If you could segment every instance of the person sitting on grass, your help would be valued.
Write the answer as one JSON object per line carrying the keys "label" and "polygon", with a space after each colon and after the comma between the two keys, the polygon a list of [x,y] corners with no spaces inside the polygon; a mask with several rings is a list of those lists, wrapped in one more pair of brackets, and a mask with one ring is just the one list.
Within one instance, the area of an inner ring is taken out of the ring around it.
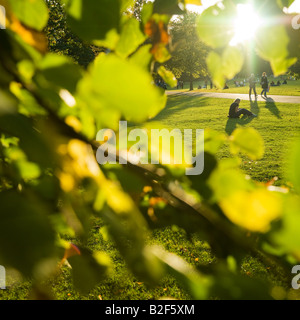
{"label": "person sitting on grass", "polygon": [[254,114],[250,111],[246,109],[240,109],[239,106],[241,101],[240,99],[236,99],[234,103],[231,104],[228,117],[231,118],[238,118],[242,115],[246,115],[250,117],[256,117],[258,116]]}

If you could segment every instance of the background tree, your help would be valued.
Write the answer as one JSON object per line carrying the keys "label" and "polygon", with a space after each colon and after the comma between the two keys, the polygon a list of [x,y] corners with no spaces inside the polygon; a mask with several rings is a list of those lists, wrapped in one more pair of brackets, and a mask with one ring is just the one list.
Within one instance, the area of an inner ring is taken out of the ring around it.
{"label": "background tree", "polygon": [[294,76],[298,79],[300,78],[300,61],[297,62],[297,63],[290,68],[290,74]]}
{"label": "background tree", "polygon": [[132,9],[134,17],[138,20],[140,21],[141,19],[141,13],[143,5],[149,1],[147,0],[136,0],[133,6],[133,9]]}
{"label": "background tree", "polygon": [[96,56],[102,49],[92,45],[88,44],[83,41],[75,34],[71,31],[67,24],[66,18],[66,14],[64,8],[64,4],[61,3],[60,0],[46,0],[49,10],[49,18],[48,23],[45,29],[47,36],[48,40],[49,50],[53,52],[63,54],[69,56],[76,62],[81,65],[85,67],[94,60]]}
{"label": "background tree", "polygon": [[190,82],[190,90],[193,90],[193,81],[199,77],[206,78],[208,74],[205,61],[208,51],[208,47],[198,38],[196,31],[196,19],[197,15],[194,13],[189,13],[183,16],[179,16],[170,23],[170,31],[173,43],[171,51],[172,57],[166,64],[167,68],[173,72],[177,79],[181,78],[182,79]]}

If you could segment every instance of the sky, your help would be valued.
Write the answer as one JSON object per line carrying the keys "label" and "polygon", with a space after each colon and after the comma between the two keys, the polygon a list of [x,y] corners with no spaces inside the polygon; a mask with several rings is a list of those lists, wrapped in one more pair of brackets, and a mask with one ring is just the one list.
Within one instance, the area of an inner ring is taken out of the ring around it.
{"label": "sky", "polygon": [[300,0],[296,0],[290,7],[287,12],[290,13],[300,13]]}
{"label": "sky", "polygon": [[221,0],[202,0],[202,6],[190,5],[187,6],[187,8],[188,10],[196,12],[201,13],[207,8],[210,6],[214,5],[215,4]]}
{"label": "sky", "polygon": [[[187,6],[189,10],[201,13],[208,7],[211,6],[220,1],[221,0],[202,0],[202,6],[189,5]],[[300,13],[300,0],[295,0],[295,1],[291,6],[291,7],[287,9],[287,13]]]}

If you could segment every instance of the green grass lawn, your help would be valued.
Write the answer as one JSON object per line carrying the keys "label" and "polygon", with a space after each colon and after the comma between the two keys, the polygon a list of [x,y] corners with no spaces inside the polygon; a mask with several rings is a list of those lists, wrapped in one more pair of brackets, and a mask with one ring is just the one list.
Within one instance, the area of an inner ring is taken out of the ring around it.
{"label": "green grass lawn", "polygon": [[[154,287],[148,287],[141,280],[134,277],[126,268],[124,261],[111,241],[105,241],[99,232],[99,223],[101,226],[101,221],[95,220],[93,229],[91,233],[86,247],[92,250],[99,251],[105,251],[110,257],[114,264],[114,268],[110,277],[100,284],[87,294],[82,294],[74,289],[72,281],[71,270],[69,267],[65,266],[57,271],[57,273],[38,287],[34,286],[31,281],[23,279],[12,270],[8,270],[7,275],[7,290],[0,290],[0,300],[54,299],[59,300],[156,300],[169,298],[181,300],[192,300],[189,295],[173,277],[167,276],[162,280],[160,284]],[[191,239],[187,239],[185,232],[174,226],[166,228],[162,230],[156,230],[151,238],[149,238],[149,244],[158,244],[170,252],[175,253],[196,268],[200,266],[205,266],[214,265],[215,259],[208,244],[202,241],[198,234],[194,234]],[[247,277],[254,277],[263,280],[267,278],[275,285],[287,288],[288,279],[284,279],[278,275],[276,270],[271,270],[262,264],[257,258],[248,256],[244,260],[240,272]],[[78,244],[78,239],[67,239],[73,243]],[[211,297],[212,300],[218,297]]]}
{"label": "green grass lawn", "polygon": [[[167,106],[150,124],[153,128],[157,122],[167,128],[192,129],[212,129],[222,133],[231,134],[236,127],[243,126],[251,126],[258,130],[264,139],[266,147],[265,156],[261,160],[253,162],[243,157],[242,169],[254,179],[260,181],[268,181],[277,175],[279,179],[276,184],[286,184],[284,169],[291,140],[298,135],[300,126],[299,105],[267,103],[265,102],[251,103],[243,100],[240,106],[249,109],[258,114],[258,118],[234,119],[228,119],[227,115],[231,100],[225,99],[216,99],[175,95],[168,98]],[[64,267],[43,284],[42,291],[47,288],[55,300],[78,300],[82,299],[95,300],[99,299],[108,300],[132,300],[157,299],[168,297],[185,300],[191,298],[186,291],[171,277],[166,277],[159,286],[149,288],[141,281],[128,272],[122,258],[111,241],[105,241],[98,229],[102,224],[100,220],[95,220],[89,239],[86,245],[89,249],[97,251],[105,251],[110,257],[114,264],[114,269],[112,275],[88,294],[82,295],[74,290],[71,277],[71,271],[68,267]],[[155,231],[153,236],[149,238],[149,244],[157,243],[169,251],[177,254],[196,267],[200,265],[210,265],[214,263],[215,259],[208,245],[196,234],[189,241],[183,231],[172,227]],[[0,299],[15,300],[35,298],[37,293],[32,291],[32,283],[18,278],[8,270],[8,289],[0,292]],[[267,278],[277,285],[284,285],[285,281],[263,265],[254,257],[247,257],[242,266],[241,273],[251,277]],[[223,147],[218,154],[218,158],[231,157],[227,147]],[[77,239],[68,239],[75,243],[79,244]],[[44,293],[39,289],[39,294]]]}
{"label": "green grass lawn", "polygon": [[[262,160],[252,161],[243,157],[242,169],[254,179],[260,181],[268,181],[275,177],[279,178],[277,184],[286,183],[286,178],[284,173],[290,142],[298,135],[300,126],[299,109],[299,104],[282,104],[271,102],[256,102],[242,101],[239,107],[247,109],[258,115],[258,118],[232,119],[227,118],[230,105],[232,101],[228,99],[223,99],[175,95],[169,97],[167,108],[162,111],[154,120],[153,125],[157,121],[160,125],[172,128],[187,129],[212,129],[221,133],[225,133],[229,135],[239,126],[246,127],[248,126],[257,129],[262,136],[265,142],[265,154]],[[229,157],[230,155],[229,150],[225,145],[218,154],[218,158]]]}
{"label": "green grass lawn", "polygon": [[[300,80],[294,80],[296,81],[289,80],[287,85],[282,85],[278,87],[271,87],[270,90],[269,95],[281,95],[296,96],[300,96]],[[247,82],[245,87],[236,87],[233,82],[234,81],[230,81],[227,83],[230,88],[225,90],[215,89],[217,88],[210,89],[209,85],[207,89],[202,89],[198,90],[199,85],[203,86],[205,82],[201,81],[195,81],[194,84],[194,91],[197,92],[211,92],[226,93],[230,93],[249,94],[249,87]],[[184,91],[189,90],[190,86],[189,87],[189,83],[185,83],[184,86],[184,90],[181,91]],[[258,83],[257,88],[257,94],[260,94],[262,90],[260,85]],[[278,80],[275,79],[274,81],[276,84]],[[175,88],[171,89],[174,90],[178,90]]]}

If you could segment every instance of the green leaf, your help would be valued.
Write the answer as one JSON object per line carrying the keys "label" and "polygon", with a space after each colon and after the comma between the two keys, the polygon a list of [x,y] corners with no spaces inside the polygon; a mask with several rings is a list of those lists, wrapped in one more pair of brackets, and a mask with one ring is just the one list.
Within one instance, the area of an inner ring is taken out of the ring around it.
{"label": "green leaf", "polygon": [[235,160],[231,159],[227,159],[218,163],[218,168],[212,172],[208,183],[211,188],[214,192],[214,199],[217,201],[228,198],[233,194],[240,191],[251,191],[254,187],[250,181],[246,179],[244,174],[238,170],[238,165]]}
{"label": "green leaf", "polygon": [[81,81],[79,85],[78,98],[88,107],[94,111],[95,116],[101,117],[101,111],[104,110],[118,111],[124,116],[126,120],[136,122],[141,122],[153,117],[164,108],[166,101],[166,96],[162,94],[160,90],[152,84],[152,78],[146,71],[131,63],[123,60],[114,55],[100,55],[90,69],[90,73]]}
{"label": "green leaf", "polygon": [[31,180],[35,179],[39,177],[41,173],[41,171],[38,165],[32,162],[28,162],[25,154],[19,148],[15,147],[12,147],[5,149],[4,152],[7,158],[11,160],[14,167],[16,168],[17,172],[17,176],[26,181],[27,180]]}
{"label": "green leaf", "polygon": [[9,0],[10,5],[13,12],[21,22],[30,27],[41,32],[46,25],[48,21],[48,9],[46,4],[44,0]]}
{"label": "green leaf", "polygon": [[163,14],[172,15],[178,15],[183,14],[183,11],[179,8],[178,4],[178,0],[155,0],[153,9],[153,13]]}
{"label": "green leaf", "polygon": [[283,75],[284,74],[288,71],[291,66],[295,64],[298,60],[296,57],[295,58],[291,58],[275,59],[271,60],[270,63],[275,76]]}
{"label": "green leaf", "polygon": [[73,0],[69,1],[69,5],[67,8],[68,16],[67,20],[71,28],[78,36],[87,41],[93,42],[92,41],[104,39],[107,32],[113,29],[119,30],[120,10],[120,0],[100,0],[96,1],[92,0]]}
{"label": "green leaf", "polygon": [[48,113],[43,109],[42,109],[40,105],[36,102],[35,98],[26,90],[21,87],[16,83],[12,83],[10,87],[11,92],[19,99],[19,113],[23,114],[29,117],[35,115],[45,115]]}
{"label": "green leaf", "polygon": [[129,18],[125,23],[122,28],[120,39],[116,47],[116,52],[120,57],[124,58],[128,56],[134,52],[138,47],[140,45],[145,41],[146,37],[142,32],[140,29],[140,22],[133,18]]}
{"label": "green leaf", "polygon": [[72,93],[76,90],[77,83],[82,76],[82,73],[79,66],[75,64],[68,58],[64,56],[55,55],[50,53],[46,55],[44,59],[40,62],[39,66],[40,70],[45,78],[55,87],[61,87],[67,90]]}
{"label": "green leaf", "polygon": [[48,211],[47,207],[39,203],[37,199],[33,197],[29,194],[23,195],[14,191],[10,191],[0,193],[0,201],[1,205],[0,218],[0,260],[6,265],[16,268],[27,276],[32,275],[34,269],[43,259],[50,258],[54,252],[54,244],[55,236],[47,217]]}
{"label": "green leaf", "polygon": [[270,295],[271,289],[271,285],[264,279],[256,279],[253,277],[248,277],[241,273],[235,273],[231,272],[227,269],[225,269],[223,265],[218,265],[218,272],[215,278],[215,284],[210,293],[212,296],[216,296],[223,300],[272,300],[272,297]]}
{"label": "green leaf", "polygon": [[123,12],[127,10],[128,8],[132,7],[135,1],[136,0],[120,0],[121,2],[121,12]]}
{"label": "green leaf", "polygon": [[271,242],[275,245],[275,248],[283,253],[292,255],[300,262],[300,250],[299,252],[300,244],[300,236],[299,229],[300,219],[299,212],[300,204],[299,200],[297,196],[288,196],[283,206],[283,214],[281,222],[280,227],[275,229],[270,235]]}
{"label": "green leaf", "polygon": [[223,74],[227,79],[231,79],[237,74],[241,71],[242,68],[244,63],[244,59],[242,54],[239,48],[228,46],[224,51],[222,57],[222,70]]}
{"label": "green leaf", "polygon": [[234,33],[234,29],[232,23],[234,15],[236,11],[235,7],[227,2],[225,7],[219,4],[208,8],[198,17],[197,22],[197,31],[199,36],[201,40],[209,46],[213,48],[219,48],[228,45],[233,37]]}
{"label": "green leaf", "polygon": [[226,79],[231,79],[238,73],[239,73],[242,68],[244,63],[244,59],[242,54],[239,48],[233,47],[226,47],[221,56],[216,52],[211,50],[207,57],[206,62],[210,73],[216,86],[222,89],[224,87]]}
{"label": "green leaf", "polygon": [[152,59],[152,55],[150,52],[152,45],[150,44],[146,45],[144,45],[140,48],[129,58],[129,62],[134,64],[148,71]]}
{"label": "green leaf", "polygon": [[222,57],[217,53],[213,51],[211,51],[208,55],[206,61],[208,69],[213,79],[214,84],[218,87],[221,88],[223,88],[225,84],[225,80],[222,69]]}
{"label": "green leaf", "polygon": [[172,88],[176,86],[177,84],[177,80],[172,72],[166,69],[166,68],[162,66],[158,68],[158,73],[165,82]]}
{"label": "green leaf", "polygon": [[158,247],[152,247],[151,249],[154,254],[163,264],[167,270],[169,272],[183,285],[188,292],[192,295],[193,299],[200,300],[204,300],[208,298],[210,289],[214,285],[214,280],[209,276],[205,276],[201,274],[194,269],[186,262],[182,259],[174,254],[169,253],[165,251]]}
{"label": "green leaf", "polygon": [[72,273],[74,285],[76,289],[85,294],[89,293],[93,288],[107,277],[111,269],[111,264],[110,259],[105,253],[99,252],[92,253],[88,250],[84,249],[80,249],[80,254],[67,259],[72,267]]}
{"label": "green leaf", "polygon": [[226,138],[225,134],[209,129],[206,129],[205,132],[205,151],[210,153],[212,154],[216,154],[219,150],[226,140]]}
{"label": "green leaf", "polygon": [[15,113],[17,110],[18,102],[16,98],[8,91],[3,91],[5,90],[0,89],[0,102],[1,100],[0,109],[0,116],[7,113]]}
{"label": "green leaf", "polygon": [[294,4],[295,0],[277,0],[278,5],[282,8],[285,8],[283,7],[289,8],[292,4],[293,2]]}
{"label": "green leaf", "polygon": [[29,161],[37,162],[37,163],[48,167],[52,166],[53,156],[48,147],[45,141],[43,136],[34,128],[30,119],[26,117],[19,114],[7,114],[0,116],[0,130],[5,133],[15,137],[19,137],[19,145],[25,152],[27,156]]}
{"label": "green leaf", "polygon": [[241,152],[248,156],[251,160],[257,160],[262,158],[264,154],[264,143],[263,139],[259,133],[255,129],[251,128],[239,128],[234,131],[232,136],[230,138],[230,149],[233,154],[237,154]]}
{"label": "green leaf", "polygon": [[153,2],[148,2],[144,4],[141,11],[141,19],[144,25],[148,22],[151,17],[153,13]]}
{"label": "green leaf", "polygon": [[284,25],[277,24],[279,25],[275,25],[264,27],[262,27],[260,31],[257,35],[257,44],[256,49],[258,54],[264,59],[270,62],[275,76],[277,76],[286,72],[290,66],[294,64],[298,60],[295,58],[290,58],[288,48],[290,40],[287,33]]}

